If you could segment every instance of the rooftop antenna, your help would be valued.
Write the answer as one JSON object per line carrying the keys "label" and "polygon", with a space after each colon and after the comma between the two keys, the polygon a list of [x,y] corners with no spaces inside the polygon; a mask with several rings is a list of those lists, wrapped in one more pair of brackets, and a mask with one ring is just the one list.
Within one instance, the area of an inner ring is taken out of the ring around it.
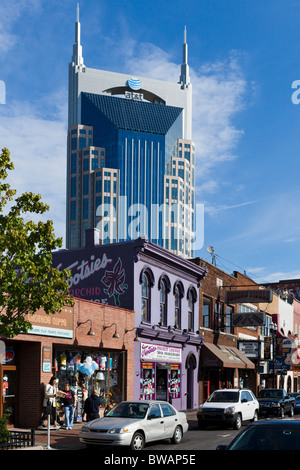
{"label": "rooftop antenna", "polygon": [[213,246],[208,246],[207,248],[207,252],[211,254],[212,258],[212,265],[216,266],[215,251]]}
{"label": "rooftop antenna", "polygon": [[188,53],[187,34],[187,30],[185,25],[184,29],[184,33],[183,54],[183,61],[181,67],[181,73],[179,81],[180,84],[183,89],[189,86],[190,84],[189,70],[188,59]]}
{"label": "rooftop antenna", "polygon": [[75,34],[75,42],[73,46],[73,51],[72,62],[77,68],[81,70],[84,66],[82,54],[81,37],[81,26],[79,18],[79,3],[77,3],[76,13]]}

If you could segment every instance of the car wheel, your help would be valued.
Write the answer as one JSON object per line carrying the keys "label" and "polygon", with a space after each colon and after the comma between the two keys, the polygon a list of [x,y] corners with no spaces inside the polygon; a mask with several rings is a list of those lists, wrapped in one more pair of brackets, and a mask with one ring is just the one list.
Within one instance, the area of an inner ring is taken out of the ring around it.
{"label": "car wheel", "polygon": [[183,435],[182,430],[180,426],[177,426],[175,429],[174,434],[172,438],[172,442],[175,444],[179,444],[181,442]]}
{"label": "car wheel", "polygon": [[145,439],[142,433],[138,432],[136,432],[133,437],[131,443],[131,449],[134,450],[143,450],[145,443]]}
{"label": "car wheel", "polygon": [[198,421],[198,427],[201,429],[205,429],[206,427],[206,423],[203,421]]}
{"label": "car wheel", "polygon": [[258,421],[258,414],[257,410],[255,410],[253,420],[253,422]]}
{"label": "car wheel", "polygon": [[285,407],[281,407],[279,413],[279,417],[284,418],[285,413],[284,408]]}
{"label": "car wheel", "polygon": [[238,414],[236,418],[235,424],[234,425],[234,429],[238,430],[240,429],[242,425],[242,421],[241,414]]}
{"label": "car wheel", "polygon": [[293,417],[294,415],[294,407],[292,406],[290,410],[290,417]]}

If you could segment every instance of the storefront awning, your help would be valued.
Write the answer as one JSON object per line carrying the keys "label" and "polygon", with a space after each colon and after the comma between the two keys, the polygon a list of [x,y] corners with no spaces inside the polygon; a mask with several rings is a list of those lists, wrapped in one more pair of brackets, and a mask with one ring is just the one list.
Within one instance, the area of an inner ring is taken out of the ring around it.
{"label": "storefront awning", "polygon": [[201,349],[200,358],[201,366],[209,368],[215,367],[219,368],[223,367],[227,368],[254,369],[255,367],[254,363],[250,360],[242,353],[236,348],[232,347],[216,345],[212,343],[204,343]]}

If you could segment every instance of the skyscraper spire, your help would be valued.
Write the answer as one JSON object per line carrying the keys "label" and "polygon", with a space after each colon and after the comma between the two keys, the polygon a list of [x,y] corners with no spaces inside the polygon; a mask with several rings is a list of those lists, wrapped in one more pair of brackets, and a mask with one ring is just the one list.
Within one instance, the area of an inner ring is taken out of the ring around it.
{"label": "skyscraper spire", "polygon": [[185,25],[184,32],[183,55],[183,61],[181,67],[180,83],[182,88],[186,88],[190,83],[189,71],[188,60],[188,53],[187,36],[187,32],[186,27]]}
{"label": "skyscraper spire", "polygon": [[79,4],[77,3],[76,19],[75,28],[75,42],[73,46],[73,49],[72,64],[80,68],[84,67],[83,59],[82,54],[82,49],[80,35],[81,37],[81,27],[79,19]]}

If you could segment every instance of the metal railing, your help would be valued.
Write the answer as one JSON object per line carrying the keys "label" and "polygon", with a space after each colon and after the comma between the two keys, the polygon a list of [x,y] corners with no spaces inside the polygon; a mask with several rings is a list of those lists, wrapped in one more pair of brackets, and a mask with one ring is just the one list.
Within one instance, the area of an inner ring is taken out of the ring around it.
{"label": "metal railing", "polygon": [[11,449],[27,447],[31,447],[35,445],[35,430],[31,429],[30,431],[9,431],[10,434],[7,436],[0,436],[0,450],[7,450]]}

